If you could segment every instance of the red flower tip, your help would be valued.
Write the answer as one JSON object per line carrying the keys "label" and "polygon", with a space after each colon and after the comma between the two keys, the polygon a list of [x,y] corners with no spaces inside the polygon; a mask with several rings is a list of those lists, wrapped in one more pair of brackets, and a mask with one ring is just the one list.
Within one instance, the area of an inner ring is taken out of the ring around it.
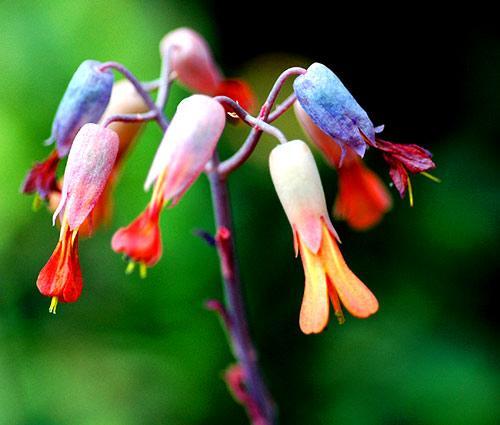
{"label": "red flower tip", "polygon": [[435,168],[436,166],[432,159],[432,153],[429,151],[415,144],[400,144],[394,143],[377,138],[372,142],[361,132],[362,135],[367,144],[383,152],[383,156],[390,168],[389,173],[394,184],[400,194],[402,199],[409,188],[410,203],[413,204],[411,189],[411,184],[409,178],[408,172],[413,174],[425,172]]}
{"label": "red flower tip", "polygon": [[161,257],[162,253],[162,248],[161,235],[159,227],[159,214],[162,207],[151,203],[133,222],[126,227],[120,229],[114,234],[111,244],[114,251],[118,253],[124,253],[132,262],[127,271],[129,274],[133,269],[133,264],[137,263],[141,263],[141,276],[145,277],[145,266],[151,267],[157,263]]}
{"label": "red flower tip", "polygon": [[350,227],[356,230],[366,230],[377,224],[392,205],[391,197],[383,183],[377,175],[363,164],[361,160],[357,158],[346,163],[338,169],[339,189],[334,208],[334,214],[336,218],[346,220]]}
{"label": "red flower tip", "polygon": [[[244,109],[252,113],[254,110],[256,103],[256,97],[249,85],[249,84],[242,80],[238,79],[224,79],[219,85],[213,96],[227,96],[235,101]],[[224,106],[227,113],[231,112],[231,108]]]}
{"label": "red flower tip", "polygon": [[80,295],[82,290],[82,276],[79,262],[78,247],[78,236],[77,231],[69,231],[66,226],[61,232],[61,237],[52,255],[44,267],[39,273],[37,281],[37,286],[41,294],[52,298],[49,311],[55,314],[58,302],[76,302]]}
{"label": "red flower tip", "polygon": [[47,158],[42,162],[37,162],[28,173],[21,187],[21,192],[26,194],[37,193],[42,200],[47,200],[50,193],[54,191],[59,191],[56,179],[56,171],[60,160],[56,150],[53,150]]}

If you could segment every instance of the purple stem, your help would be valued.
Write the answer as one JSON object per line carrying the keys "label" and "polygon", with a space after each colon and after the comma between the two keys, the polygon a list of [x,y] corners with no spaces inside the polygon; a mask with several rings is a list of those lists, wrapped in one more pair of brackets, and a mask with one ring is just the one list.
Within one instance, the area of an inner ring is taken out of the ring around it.
{"label": "purple stem", "polygon": [[154,109],[145,113],[129,114],[118,114],[110,116],[103,122],[103,127],[108,127],[111,123],[119,121],[120,122],[134,123],[150,121],[157,118],[157,113]]}
{"label": "purple stem", "polygon": [[120,63],[111,61],[103,63],[99,68],[102,72],[110,68],[114,69],[119,72],[131,82],[139,94],[144,100],[149,109],[156,112],[156,120],[164,132],[168,127],[168,123],[166,119],[154,102],[148,92],[144,88],[140,81],[124,66]]}
{"label": "purple stem", "polygon": [[221,104],[225,104],[233,109],[234,113],[246,123],[252,127],[261,130],[270,134],[279,140],[282,144],[287,142],[287,139],[279,129],[269,124],[263,120],[252,116],[235,101],[227,96],[217,96],[213,98]]}
{"label": "purple stem", "polygon": [[[218,168],[220,174],[226,176],[239,167],[248,159],[257,145],[262,134],[262,129],[253,128],[246,140],[239,150],[231,157],[220,164]],[[258,118],[263,121],[267,122],[272,108],[275,103],[281,89],[288,78],[295,75],[302,75],[307,71],[303,68],[299,67],[293,67],[286,70],[279,76],[274,85],[260,111]],[[289,108],[293,102],[292,102],[288,104]],[[290,96],[286,101],[290,101]]]}
{"label": "purple stem", "polygon": [[217,171],[219,163],[218,156],[216,153],[212,160],[213,164],[212,171],[208,174],[212,196],[212,200],[217,231],[217,248],[222,272],[225,301],[225,311],[230,325],[227,329],[233,353],[244,373],[245,388],[258,410],[261,425],[272,425],[275,421],[275,413],[274,404],[264,383],[257,361],[257,356],[250,337],[241,289],[238,267],[236,261],[229,196],[225,177]]}

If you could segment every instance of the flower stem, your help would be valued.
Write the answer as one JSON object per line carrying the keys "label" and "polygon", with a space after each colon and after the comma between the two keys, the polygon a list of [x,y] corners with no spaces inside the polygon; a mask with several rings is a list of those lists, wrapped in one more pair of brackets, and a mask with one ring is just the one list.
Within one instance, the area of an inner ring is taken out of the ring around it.
{"label": "flower stem", "polygon": [[156,116],[155,118],[164,132],[168,127],[168,123],[164,115],[163,115],[141,83],[135,76],[132,72],[128,70],[125,66],[117,62],[106,62],[100,65],[99,70],[104,71],[109,68],[114,69],[120,73],[126,78],[130,81],[151,111],[156,111]]}
{"label": "flower stem", "polygon": [[225,299],[225,309],[227,316],[228,335],[233,353],[243,372],[243,382],[251,403],[244,403],[253,424],[270,425],[275,424],[275,413],[274,404],[266,387],[258,365],[256,352],[253,346],[249,332],[242,294],[238,268],[236,261],[229,196],[225,177],[218,173],[217,168],[219,160],[216,153],[212,160],[213,164],[212,171],[208,173],[210,183],[214,213],[217,230],[217,248],[221,266]]}
{"label": "flower stem", "polygon": [[[262,134],[262,128],[253,128],[245,141],[238,151],[232,156],[220,164],[218,168],[221,175],[226,176],[241,166],[251,155],[258,143]],[[306,70],[299,67],[293,67],[282,72],[274,84],[270,92],[266,101],[261,108],[258,118],[265,122],[269,122],[271,111],[284,84],[287,79],[294,76],[304,74]],[[295,96],[291,94],[273,113],[273,119],[277,118],[287,110],[294,103]]]}

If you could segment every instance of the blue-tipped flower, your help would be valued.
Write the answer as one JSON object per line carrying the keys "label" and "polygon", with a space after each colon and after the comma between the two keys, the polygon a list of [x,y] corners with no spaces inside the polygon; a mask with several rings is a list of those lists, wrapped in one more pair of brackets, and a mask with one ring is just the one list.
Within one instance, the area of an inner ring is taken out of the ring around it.
{"label": "blue-tipped flower", "polygon": [[91,123],[97,123],[103,114],[108,104],[112,89],[114,77],[110,70],[102,71],[98,67],[102,64],[94,60],[85,60],[78,68],[73,76],[59,105],[52,127],[52,133],[49,139],[51,143],[55,141],[59,157],[65,157],[68,153],[71,147],[73,140],[80,129],[84,124]]}
{"label": "blue-tipped flower", "polygon": [[367,114],[361,107],[335,74],[325,66],[319,63],[314,63],[308,68],[306,73],[298,77],[294,83],[294,90],[300,104],[316,125],[327,134],[332,137],[342,150],[342,160],[345,154],[346,146],[354,150],[359,156],[363,158],[367,145],[359,130],[361,130],[368,139],[375,141],[375,129]]}
{"label": "blue-tipped flower", "polygon": [[[375,134],[383,131],[383,126],[374,127],[367,114],[361,107],[334,73],[324,65],[314,62],[305,73],[297,78],[294,83],[294,90],[301,107],[317,126],[340,146],[341,152],[339,163],[340,168],[348,147],[362,158],[368,145],[380,151],[390,168],[390,176],[402,198],[411,187],[408,173],[423,173],[428,176],[425,172],[435,167],[431,153],[417,145],[412,144],[406,145],[393,143],[379,139]],[[410,191],[410,202],[412,205],[412,195]]]}

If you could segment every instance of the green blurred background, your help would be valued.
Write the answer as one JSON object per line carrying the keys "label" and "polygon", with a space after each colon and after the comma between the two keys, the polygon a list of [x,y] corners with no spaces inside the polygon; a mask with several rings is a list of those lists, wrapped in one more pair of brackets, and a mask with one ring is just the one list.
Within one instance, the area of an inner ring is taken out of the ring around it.
{"label": "green blurred background", "polygon": [[[82,59],[122,61],[143,80],[155,79],[159,70],[158,42],[165,32],[187,24],[206,36],[228,74],[244,76],[253,84],[262,102],[275,77],[289,65],[306,65],[318,59],[334,66],[335,55],[316,58],[316,52],[334,48],[326,40],[304,39],[302,47],[312,43],[311,50],[280,47],[291,54],[276,54],[266,48],[256,13],[251,24],[221,19],[221,8],[231,7],[228,2],[110,0],[106,1],[0,1],[0,184],[0,424],[246,424],[245,412],[229,398],[221,373],[233,361],[217,318],[202,307],[205,299],[222,297],[216,252],[191,234],[195,228],[213,230],[208,184],[203,176],[176,207],[163,213],[164,257],[144,281],[124,274],[125,262],[110,250],[110,237],[116,228],[126,224],[141,211],[149,197],[141,187],[161,133],[153,124],[147,128],[125,167],[116,195],[114,223],[80,246],[85,288],[79,303],[59,306],[57,317],[48,313],[49,300],[40,296],[35,287],[36,276],[54,248],[58,236],[46,211],[31,213],[31,198],[18,194],[21,181],[32,163],[49,152],[41,143],[49,134],[52,118],[69,79]],[[292,236],[273,189],[266,164],[272,141],[264,137],[253,158],[231,180],[238,249],[251,326],[268,384],[279,407],[282,424],[500,424],[499,318],[495,275],[498,260],[499,196],[498,153],[500,88],[500,39],[481,35],[468,37],[461,55],[464,73],[445,76],[434,63],[423,64],[442,79],[460,77],[461,115],[450,119],[457,98],[413,89],[403,105],[391,106],[401,113],[420,96],[430,105],[417,116],[394,118],[385,107],[391,103],[379,88],[377,98],[354,83],[362,79],[376,85],[372,72],[352,66],[354,82],[348,74],[348,60],[340,64],[344,81],[373,111],[374,115],[396,129],[389,136],[398,140],[421,143],[434,150],[441,186],[416,176],[414,183],[416,206],[412,209],[394,196],[395,206],[380,226],[368,233],[353,233],[342,223],[337,224],[347,262],[378,296],[381,312],[368,320],[349,318],[343,327],[333,324],[320,336],[302,336],[297,325],[303,286],[301,262],[293,258]],[[223,142],[225,156],[238,147],[248,129],[240,126],[227,129]],[[234,50],[238,37],[223,42],[240,26],[251,40],[250,27],[258,34],[254,48]],[[329,203],[333,201],[336,189],[336,175],[317,157]],[[303,137],[291,112],[277,122],[289,138]],[[174,85],[168,115],[187,92]],[[413,62],[405,61],[400,69],[387,69],[386,85]],[[367,161],[388,181],[385,166],[370,155]],[[440,124],[439,113],[448,118]]]}

